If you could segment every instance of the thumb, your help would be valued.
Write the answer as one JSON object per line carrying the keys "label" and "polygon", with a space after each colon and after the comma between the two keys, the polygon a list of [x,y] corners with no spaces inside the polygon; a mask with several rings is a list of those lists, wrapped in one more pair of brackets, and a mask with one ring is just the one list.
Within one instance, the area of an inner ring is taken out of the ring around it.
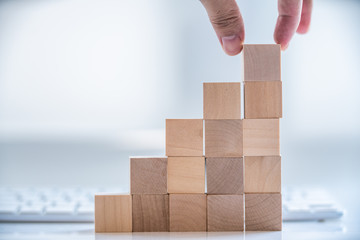
{"label": "thumb", "polygon": [[229,55],[233,56],[241,52],[243,46],[244,36],[244,26],[242,17],[239,9],[235,1],[236,0],[201,0],[201,1],[207,12],[211,23],[225,52]]}

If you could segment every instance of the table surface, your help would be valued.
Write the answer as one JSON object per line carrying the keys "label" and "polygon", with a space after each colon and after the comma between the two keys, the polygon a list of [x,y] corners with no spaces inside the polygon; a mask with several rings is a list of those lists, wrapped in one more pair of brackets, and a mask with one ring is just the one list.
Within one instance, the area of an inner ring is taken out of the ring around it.
{"label": "table surface", "polygon": [[161,233],[119,233],[113,234],[107,233],[95,234],[93,224],[89,223],[0,223],[0,239],[14,240],[23,239],[65,239],[69,240],[76,239],[104,239],[108,240],[115,239],[239,239],[277,239],[275,240],[285,239],[360,239],[360,231],[357,227],[347,223],[348,219],[344,218],[340,220],[321,222],[287,222],[283,224],[283,231],[279,232],[211,232],[185,233],[175,233],[171,232]]}

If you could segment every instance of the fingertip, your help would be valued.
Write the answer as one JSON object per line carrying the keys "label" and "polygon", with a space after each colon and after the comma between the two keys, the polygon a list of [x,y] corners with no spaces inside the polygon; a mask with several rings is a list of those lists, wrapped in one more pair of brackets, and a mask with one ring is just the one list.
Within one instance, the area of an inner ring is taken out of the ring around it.
{"label": "fingertip", "polygon": [[231,36],[226,36],[221,38],[221,42],[223,49],[227,55],[234,56],[238,54],[242,51],[243,46],[243,42],[239,35],[233,35]]}
{"label": "fingertip", "polygon": [[287,49],[289,45],[289,41],[286,41],[283,39],[280,40],[277,36],[275,31],[274,38],[274,40],[276,44],[280,44],[280,47],[282,51],[288,50]]}
{"label": "fingertip", "polygon": [[309,31],[306,29],[299,29],[301,28],[297,29],[297,31],[295,31],[299,34],[305,34]]}
{"label": "fingertip", "polygon": [[274,33],[274,39],[276,43],[281,45],[281,50],[286,50],[298,27],[299,22],[297,17],[281,16],[279,16],[277,22]]}
{"label": "fingertip", "polygon": [[289,45],[289,43],[281,45],[281,50],[284,51],[288,49]]}

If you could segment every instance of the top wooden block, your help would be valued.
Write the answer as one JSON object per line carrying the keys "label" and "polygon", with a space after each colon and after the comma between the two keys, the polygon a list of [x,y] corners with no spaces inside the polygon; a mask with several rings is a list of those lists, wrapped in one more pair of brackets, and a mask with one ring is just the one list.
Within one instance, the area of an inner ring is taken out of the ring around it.
{"label": "top wooden block", "polygon": [[240,111],[241,107],[240,86],[240,82],[230,82],[226,83],[203,83],[203,115],[204,119],[240,119],[241,115]]}
{"label": "top wooden block", "polygon": [[245,44],[243,50],[244,74],[244,81],[281,81],[281,52],[280,45],[276,44]]}
{"label": "top wooden block", "polygon": [[166,119],[166,156],[203,156],[203,119]]}

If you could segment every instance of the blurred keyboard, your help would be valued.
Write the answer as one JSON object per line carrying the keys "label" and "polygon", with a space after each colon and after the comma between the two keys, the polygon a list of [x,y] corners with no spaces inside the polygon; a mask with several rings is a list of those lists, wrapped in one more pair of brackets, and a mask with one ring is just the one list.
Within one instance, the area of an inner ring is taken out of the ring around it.
{"label": "blurred keyboard", "polygon": [[[119,193],[124,192],[123,189],[95,188],[0,188],[0,221],[5,222],[92,222],[94,219],[94,194],[104,192],[115,192]],[[339,218],[343,215],[343,211],[335,204],[327,193],[321,190],[304,190],[288,189],[283,192],[283,221],[297,221],[320,220]]]}
{"label": "blurred keyboard", "polygon": [[31,222],[92,222],[94,219],[94,194],[104,192],[123,192],[122,189],[89,188],[88,188],[0,188],[0,221]]}
{"label": "blurred keyboard", "polygon": [[334,219],[342,217],[344,213],[344,211],[325,190],[321,189],[309,189],[287,188],[283,193],[282,203],[283,207],[283,221],[321,221],[329,219]]}

